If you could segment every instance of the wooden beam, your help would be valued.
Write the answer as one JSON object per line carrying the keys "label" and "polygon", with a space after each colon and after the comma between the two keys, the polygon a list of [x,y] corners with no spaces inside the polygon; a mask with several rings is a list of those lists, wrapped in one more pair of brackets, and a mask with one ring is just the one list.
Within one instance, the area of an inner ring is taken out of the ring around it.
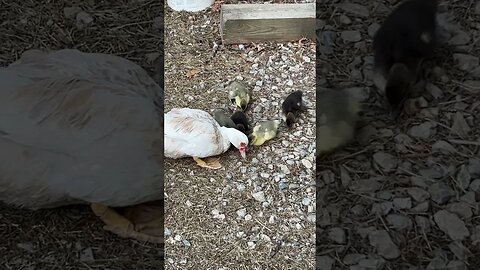
{"label": "wooden beam", "polygon": [[315,3],[302,3],[300,4],[228,4],[222,5],[220,14],[221,18],[220,28],[222,39],[224,44],[231,44],[272,41],[291,41],[300,39],[304,37],[315,40],[315,24],[316,8]]}

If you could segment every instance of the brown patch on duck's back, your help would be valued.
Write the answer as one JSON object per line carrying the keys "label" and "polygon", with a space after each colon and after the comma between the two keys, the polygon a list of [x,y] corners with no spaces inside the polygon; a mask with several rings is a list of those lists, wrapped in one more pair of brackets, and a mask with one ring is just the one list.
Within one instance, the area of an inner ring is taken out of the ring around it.
{"label": "brown patch on duck's back", "polygon": [[192,132],[195,128],[195,122],[193,118],[184,118],[184,120],[180,122],[175,122],[174,129],[182,133],[188,133]]}
{"label": "brown patch on duck's back", "polygon": [[76,111],[85,106],[85,105],[90,99],[93,93],[93,90],[87,88],[85,89],[78,89],[80,90],[70,92],[67,96],[65,100],[59,109],[62,112],[71,112],[69,113]]}

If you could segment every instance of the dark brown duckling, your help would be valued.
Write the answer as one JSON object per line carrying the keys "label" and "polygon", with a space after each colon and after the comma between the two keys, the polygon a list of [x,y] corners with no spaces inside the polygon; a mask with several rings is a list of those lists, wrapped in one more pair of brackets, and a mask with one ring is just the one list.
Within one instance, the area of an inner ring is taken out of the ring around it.
{"label": "dark brown duckling", "polygon": [[235,111],[230,117],[230,118],[233,122],[235,124],[235,128],[244,133],[247,134],[250,129],[248,120],[245,114],[241,111]]}
{"label": "dark brown duckling", "polygon": [[291,127],[295,121],[295,120],[298,116],[298,113],[303,110],[305,110],[305,107],[303,103],[302,98],[303,92],[301,91],[295,91],[293,92],[287,96],[282,104],[282,111],[284,115],[284,120],[289,128],[290,127]]}
{"label": "dark brown duckling", "polygon": [[385,95],[387,103],[392,111],[398,111],[402,107],[404,100],[410,97],[412,93],[412,88],[418,81],[423,79],[423,63],[424,59],[431,57],[437,45],[437,26],[436,17],[438,5],[438,0],[407,0],[400,4],[387,18],[376,33],[373,40],[374,60],[374,83]]}

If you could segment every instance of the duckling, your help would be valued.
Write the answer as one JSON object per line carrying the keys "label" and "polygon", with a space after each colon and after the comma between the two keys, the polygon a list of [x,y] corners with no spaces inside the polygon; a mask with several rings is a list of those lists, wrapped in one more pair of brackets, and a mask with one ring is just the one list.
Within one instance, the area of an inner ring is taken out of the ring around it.
{"label": "duckling", "polygon": [[241,111],[237,111],[233,113],[230,118],[233,122],[238,130],[246,134],[249,130],[249,125],[248,120],[245,114]]}
{"label": "duckling", "polygon": [[354,134],[355,126],[360,108],[359,98],[346,90],[336,90],[327,89],[323,90],[317,90],[316,119],[316,146],[317,150],[316,155],[317,157],[330,152],[346,144],[353,138]]}
{"label": "duckling", "polygon": [[295,121],[295,119],[298,115],[298,112],[305,109],[302,99],[303,92],[301,91],[294,91],[286,97],[286,98],[282,104],[282,109],[284,116],[284,120],[289,128],[290,127],[291,127]]}
{"label": "duckling", "polygon": [[252,93],[251,92],[248,88],[247,84],[241,81],[234,81],[231,83],[226,87],[228,91],[228,97],[235,106],[239,108],[244,112],[247,108],[249,104],[251,97]]}
{"label": "duckling", "polygon": [[253,128],[253,132],[250,135],[251,141],[251,145],[255,145],[257,146],[261,145],[267,141],[273,139],[277,134],[278,129],[280,125],[280,121],[278,120],[274,120],[272,121],[261,121]]}
{"label": "duckling", "polygon": [[219,109],[218,109],[214,111],[213,116],[214,118],[220,126],[223,126],[229,128],[237,128],[236,123],[224,113],[223,110]]}
{"label": "duckling", "polygon": [[412,86],[422,79],[423,69],[423,60],[432,56],[434,50],[437,45],[437,27],[436,16],[438,4],[438,0],[407,0],[398,6],[388,17],[376,33],[373,39],[374,61],[374,83],[381,92],[384,92],[388,106],[392,111],[396,111],[400,109],[405,99],[409,98],[412,94]]}

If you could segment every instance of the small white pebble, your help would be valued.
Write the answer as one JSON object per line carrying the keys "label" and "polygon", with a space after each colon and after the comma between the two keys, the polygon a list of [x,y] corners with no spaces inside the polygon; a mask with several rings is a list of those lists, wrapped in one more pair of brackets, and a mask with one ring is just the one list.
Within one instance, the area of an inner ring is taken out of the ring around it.
{"label": "small white pebble", "polygon": [[302,159],[302,161],[301,161],[304,166],[308,169],[312,168],[313,167],[312,163],[308,160],[306,159]]}
{"label": "small white pebble", "polygon": [[252,219],[252,216],[250,214],[246,214],[244,218],[246,222],[247,221],[248,221]]}
{"label": "small white pebble", "polygon": [[302,201],[302,204],[306,206],[308,206],[310,204],[311,200],[309,198],[305,197]]}
{"label": "small white pebble", "polygon": [[262,191],[258,191],[260,192],[253,193],[252,196],[254,199],[260,202],[264,202],[266,200],[265,197],[264,192]]}
{"label": "small white pebble", "polygon": [[237,190],[241,192],[241,191],[245,190],[245,185],[241,184],[238,184],[237,186]]}
{"label": "small white pebble", "polygon": [[174,238],[174,240],[179,241],[183,238],[179,235],[176,235]]}
{"label": "small white pebble", "polygon": [[312,223],[316,223],[316,215],[313,213],[309,214],[308,213],[307,220],[308,221]]}
{"label": "small white pebble", "polygon": [[238,216],[238,217],[243,218],[244,218],[246,214],[246,210],[247,209],[243,208],[236,211],[236,212]]}
{"label": "small white pebble", "polygon": [[289,86],[293,86],[294,82],[293,84],[293,79],[292,81],[291,79],[287,81],[287,85]]}
{"label": "small white pebble", "polygon": [[275,216],[273,215],[271,215],[269,219],[269,223],[272,224],[275,222]]}
{"label": "small white pebble", "polygon": [[189,208],[190,207],[193,205],[188,199],[186,202],[186,204]]}

